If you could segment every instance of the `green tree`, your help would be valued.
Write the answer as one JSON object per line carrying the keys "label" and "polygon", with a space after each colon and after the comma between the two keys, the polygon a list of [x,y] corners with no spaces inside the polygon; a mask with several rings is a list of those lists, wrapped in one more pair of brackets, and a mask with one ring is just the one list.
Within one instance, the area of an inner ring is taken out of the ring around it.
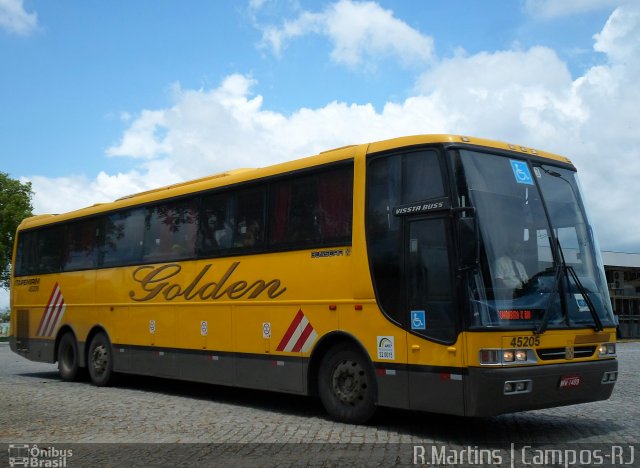
{"label": "green tree", "polygon": [[21,183],[20,181],[10,178],[7,173],[0,172],[0,287],[7,289],[10,285],[10,272],[14,237],[17,227],[23,219],[32,215],[32,209],[31,198],[32,194],[31,183]]}

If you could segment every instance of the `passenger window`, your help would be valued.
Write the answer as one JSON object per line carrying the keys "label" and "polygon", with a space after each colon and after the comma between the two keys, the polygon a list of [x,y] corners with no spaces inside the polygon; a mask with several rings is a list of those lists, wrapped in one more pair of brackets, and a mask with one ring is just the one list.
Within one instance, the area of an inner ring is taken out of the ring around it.
{"label": "passenger window", "polygon": [[239,191],[207,195],[202,198],[197,242],[199,255],[206,256],[215,256],[233,252],[235,250],[254,250],[264,245],[264,220],[265,190],[262,186]]}
{"label": "passenger window", "polygon": [[197,225],[197,212],[195,199],[190,199],[147,208],[144,226],[144,250],[142,260],[146,262],[161,262],[194,257],[195,252]]}
{"label": "passenger window", "polygon": [[18,243],[18,247],[16,255],[15,274],[17,276],[22,276],[38,274],[38,245],[37,240],[38,232],[23,232],[19,234]]}
{"label": "passenger window", "polygon": [[48,273],[61,272],[64,261],[66,248],[65,247],[65,238],[66,230],[65,226],[56,226],[43,229],[38,237],[38,256],[39,264],[38,273],[44,274]]}
{"label": "passenger window", "polygon": [[255,249],[264,245],[264,231],[265,191],[263,187],[244,190],[237,193],[236,234],[234,238],[234,247],[248,249]]}
{"label": "passenger window", "polygon": [[104,241],[101,264],[104,266],[114,266],[131,264],[140,261],[142,254],[143,240],[145,217],[145,209],[141,208],[136,208],[111,214],[106,218],[105,225]]}
{"label": "passenger window", "polygon": [[233,246],[233,241],[235,222],[233,215],[233,202],[231,194],[212,194],[202,197],[198,237],[198,255],[215,255],[219,252],[229,249]]}
{"label": "passenger window", "polygon": [[67,240],[66,244],[68,249],[63,269],[69,271],[95,268],[98,227],[97,219],[82,222],[70,224],[67,230]]}
{"label": "passenger window", "polygon": [[272,183],[270,215],[271,221],[270,244],[274,246],[301,247],[315,245],[327,245],[351,242],[353,181],[353,169],[348,167]]}

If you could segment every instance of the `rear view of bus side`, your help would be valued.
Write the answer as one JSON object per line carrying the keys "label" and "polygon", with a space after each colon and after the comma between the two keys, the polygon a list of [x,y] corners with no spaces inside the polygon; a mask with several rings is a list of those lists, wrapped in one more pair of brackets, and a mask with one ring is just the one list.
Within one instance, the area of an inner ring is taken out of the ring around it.
{"label": "rear view of bus side", "polygon": [[510,144],[452,135],[422,135],[336,149],[311,157],[261,169],[243,169],[165,187],[60,215],[41,215],[23,221],[16,236],[11,293],[11,350],[29,359],[57,364],[63,380],[74,380],[86,368],[94,385],[110,385],[115,373],[134,373],[226,385],[319,396],[332,418],[355,423],[367,421],[379,405],[460,415],[481,416],[607,399],[617,378],[615,324],[595,236],[584,205],[574,165],[566,158]]}

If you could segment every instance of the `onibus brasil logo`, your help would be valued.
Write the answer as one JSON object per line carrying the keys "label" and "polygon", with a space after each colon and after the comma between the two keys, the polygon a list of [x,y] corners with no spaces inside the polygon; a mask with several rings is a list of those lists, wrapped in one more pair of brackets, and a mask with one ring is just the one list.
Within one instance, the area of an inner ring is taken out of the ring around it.
{"label": "onibus brasil logo", "polygon": [[40,447],[35,444],[9,444],[8,450],[9,464],[12,467],[31,467],[54,468],[62,468],[67,466],[67,460],[73,456],[73,449],[59,449],[52,446]]}

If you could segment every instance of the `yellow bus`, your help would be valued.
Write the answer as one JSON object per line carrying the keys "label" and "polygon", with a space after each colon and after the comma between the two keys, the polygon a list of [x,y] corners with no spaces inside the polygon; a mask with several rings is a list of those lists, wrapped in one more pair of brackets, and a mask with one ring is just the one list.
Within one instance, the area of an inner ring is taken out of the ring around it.
{"label": "yellow bus", "polygon": [[511,144],[455,135],[419,135],[335,149],[310,157],[265,168],[237,170],[153,190],[60,215],[40,215],[23,221],[16,234],[11,291],[11,350],[31,360],[56,363],[63,380],[74,380],[85,368],[95,386],[109,385],[116,373],[134,373],[226,385],[319,396],[329,415],[337,420],[358,423],[370,418],[378,405],[474,417],[608,399],[617,378],[615,323],[596,239],[583,202],[574,166],[564,157]]}

